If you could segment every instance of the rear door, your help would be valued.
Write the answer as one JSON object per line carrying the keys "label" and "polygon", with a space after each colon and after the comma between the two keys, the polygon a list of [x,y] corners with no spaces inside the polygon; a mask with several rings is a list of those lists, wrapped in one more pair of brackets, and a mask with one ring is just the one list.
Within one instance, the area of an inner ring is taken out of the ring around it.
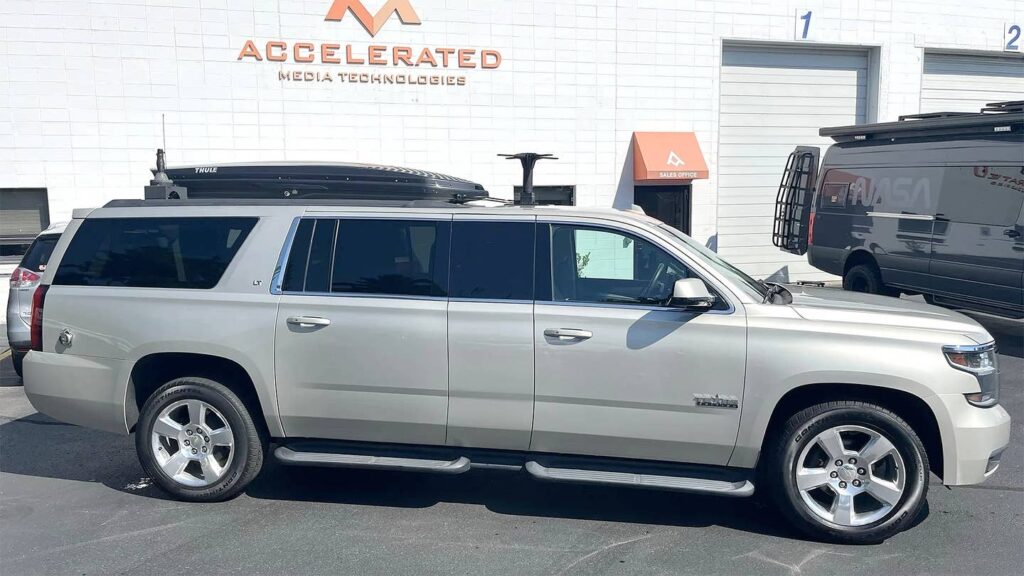
{"label": "rear door", "polygon": [[937,294],[972,300],[985,304],[1015,308],[1021,308],[1022,274],[1024,267],[1024,246],[1020,218],[1024,197],[1024,166],[979,166],[946,167],[934,226],[932,255],[930,269],[934,289]]}
{"label": "rear door", "polygon": [[535,219],[531,216],[456,215],[453,224],[451,258],[450,297],[448,314],[449,404],[447,445],[516,450],[528,450],[533,420],[534,382],[534,265]]}
{"label": "rear door", "polygon": [[448,405],[447,300],[450,215],[403,215],[401,219],[379,216],[303,218],[297,223],[280,290],[282,294],[277,320],[275,357],[278,398],[283,427],[287,436],[419,444],[444,444]]}

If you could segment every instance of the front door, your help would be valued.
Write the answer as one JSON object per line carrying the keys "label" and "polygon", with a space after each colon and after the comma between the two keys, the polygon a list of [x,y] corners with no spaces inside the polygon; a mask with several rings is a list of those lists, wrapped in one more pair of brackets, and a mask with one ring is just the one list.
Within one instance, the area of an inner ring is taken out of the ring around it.
{"label": "front door", "polygon": [[450,216],[443,220],[404,217],[400,220],[365,218],[319,218],[302,220],[297,229],[284,273],[276,332],[275,360],[279,410],[287,436],[349,440],[442,445],[445,441],[448,400],[447,297]]}
{"label": "front door", "polygon": [[735,444],[740,412],[733,402],[742,399],[745,369],[746,327],[744,313],[720,296],[716,309],[701,315],[664,307],[676,279],[695,276],[688,267],[652,242],[629,233],[580,225],[550,224],[551,298],[542,302],[539,288],[535,314],[536,370],[536,402],[531,450],[544,452],[594,455],[726,465]]}

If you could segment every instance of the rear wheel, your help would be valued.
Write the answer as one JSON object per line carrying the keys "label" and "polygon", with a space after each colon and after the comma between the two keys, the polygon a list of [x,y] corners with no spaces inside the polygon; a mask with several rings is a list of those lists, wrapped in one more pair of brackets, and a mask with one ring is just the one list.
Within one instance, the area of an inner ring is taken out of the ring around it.
{"label": "rear wheel", "polygon": [[899,292],[897,290],[887,287],[882,281],[881,275],[879,271],[876,267],[869,264],[858,264],[847,270],[843,277],[843,288],[848,291],[876,294],[890,296],[898,296]]}
{"label": "rear wheel", "polygon": [[266,443],[241,399],[225,386],[206,378],[186,377],[170,381],[152,394],[143,407],[136,431],[136,448],[141,463],[149,476],[165,491],[182,500],[204,502],[225,500],[234,497],[254,479],[262,467]]}
{"label": "rear wheel", "polygon": [[918,436],[899,416],[880,406],[858,401],[841,401],[815,405],[794,415],[787,421],[769,458],[769,483],[780,510],[795,527],[814,538],[834,542],[855,544],[880,542],[912,524],[923,508],[927,492],[928,464],[926,453]]}

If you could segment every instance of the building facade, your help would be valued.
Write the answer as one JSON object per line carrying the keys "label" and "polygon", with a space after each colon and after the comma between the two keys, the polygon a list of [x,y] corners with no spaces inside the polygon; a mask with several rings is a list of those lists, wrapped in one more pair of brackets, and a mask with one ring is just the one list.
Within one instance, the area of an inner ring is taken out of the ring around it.
{"label": "building facade", "polygon": [[482,183],[493,195],[511,198],[520,178],[520,166],[496,155],[524,151],[553,153],[560,159],[539,164],[535,177],[542,201],[625,207],[635,203],[707,243],[755,276],[800,280],[820,278],[822,274],[773,247],[770,240],[775,195],[787,155],[795,146],[828,144],[817,133],[820,127],[896,119],[900,115],[946,110],[975,111],[987,102],[1024,99],[1023,0],[995,0],[982,4],[950,0],[592,0],[586,1],[414,0],[4,0],[0,13],[0,237],[26,236],[43,221],[67,220],[73,208],[98,205],[112,198],[141,197],[157,147],[166,147],[171,165],[259,161],[347,161],[401,165],[457,175]]}

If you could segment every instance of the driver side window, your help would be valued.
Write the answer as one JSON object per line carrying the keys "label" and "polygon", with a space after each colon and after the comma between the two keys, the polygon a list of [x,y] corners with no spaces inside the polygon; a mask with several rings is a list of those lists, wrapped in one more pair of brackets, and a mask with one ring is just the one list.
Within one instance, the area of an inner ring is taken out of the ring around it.
{"label": "driver side window", "polygon": [[667,304],[676,281],[691,276],[690,270],[659,248],[646,241],[631,235],[607,229],[567,225],[551,225],[551,235],[553,300],[564,302],[628,304],[655,306]]}

